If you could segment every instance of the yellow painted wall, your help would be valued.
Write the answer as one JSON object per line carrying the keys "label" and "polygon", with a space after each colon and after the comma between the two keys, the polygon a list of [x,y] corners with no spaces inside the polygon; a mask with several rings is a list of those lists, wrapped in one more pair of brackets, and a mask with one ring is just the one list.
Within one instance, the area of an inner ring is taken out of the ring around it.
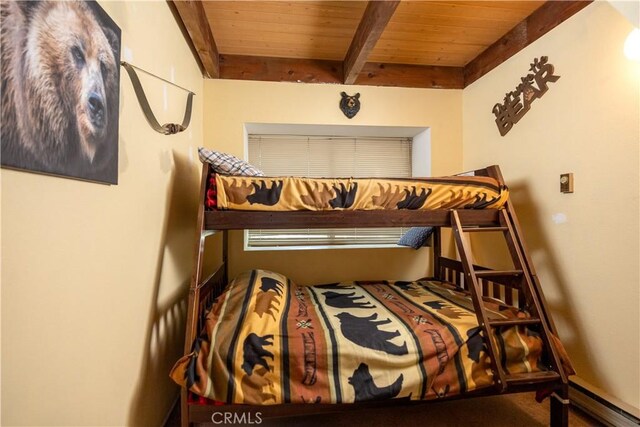
{"label": "yellow painted wall", "polygon": [[[184,298],[191,267],[200,164],[190,163],[189,156],[202,141],[203,78],[166,2],[100,2],[108,13],[122,29],[122,47],[132,49],[132,63],[169,79],[196,92],[192,122],[187,132],[176,136],[164,136],[151,130],[142,114],[128,78],[122,69],[120,106],[119,185],[110,186],[2,169],[2,425],[63,425],[160,426],[179,389],[168,377],[169,369],[182,352],[184,336]],[[142,74],[141,79],[160,122],[181,122],[187,93],[167,86],[167,111],[164,107],[163,84]]]}
{"label": "yellow painted wall", "polygon": [[[638,406],[639,326],[638,172],[639,69],[621,57],[622,42],[631,27],[606,4],[593,4],[464,91],[455,91],[227,81],[204,81],[190,51],[165,2],[101,2],[105,9],[123,30],[123,46],[133,50],[131,62],[175,81],[197,92],[191,128],[183,134],[166,138],[149,129],[125,74],[121,80],[121,105],[119,186],[109,186],[6,170],[1,170],[2,234],[2,425],[159,425],[177,392],[166,373],[182,351],[185,291],[191,270],[199,165],[190,158],[200,144],[243,157],[243,126],[244,122],[396,126],[429,126],[432,130],[432,174],[441,175],[498,163],[510,184],[524,231],[562,336],[582,377],[633,406]],[[230,240],[231,275],[256,266],[281,271],[301,283],[370,278],[415,278],[427,273],[429,250],[360,250],[243,252],[241,233],[235,232]],[[504,139],[498,135],[490,110],[527,70],[531,58],[547,54],[561,78]],[[168,111],[164,111],[163,85],[144,75],[140,76],[161,122],[181,120],[185,93],[167,88]],[[362,110],[350,121],[337,108],[341,90],[361,93]],[[575,172],[576,194],[558,194],[558,173]],[[563,212],[569,221],[556,225],[550,217]]]}
{"label": "yellow painted wall", "polygon": [[[464,144],[463,148],[464,168],[469,169],[491,163],[499,164],[506,179],[544,290],[563,340],[581,378],[636,408],[640,408],[640,330],[639,225],[640,65],[623,57],[622,46],[632,26],[606,2],[595,2],[464,90],[463,101]],[[533,102],[531,109],[505,137],[500,137],[491,108],[519,83],[534,58],[547,55],[560,78],[543,97]],[[566,172],[575,173],[575,194],[559,193],[559,175]],[[566,222],[557,223],[558,214],[566,215]]]}
{"label": "yellow painted wall", "polygon": [[[205,146],[244,158],[243,134],[245,123],[275,123],[395,126],[418,126],[431,128],[432,175],[450,174],[461,171],[462,113],[462,90],[436,90],[330,85],[214,80],[206,80],[205,85],[204,128]],[[232,232],[230,240],[230,276],[252,268],[263,268],[281,272],[299,283],[306,284],[340,280],[389,279],[414,279],[425,276],[429,270],[430,249],[391,249],[357,250],[353,249],[296,251],[243,252],[243,232]],[[348,120],[338,108],[341,90],[350,94],[361,92],[361,110],[355,118]]]}

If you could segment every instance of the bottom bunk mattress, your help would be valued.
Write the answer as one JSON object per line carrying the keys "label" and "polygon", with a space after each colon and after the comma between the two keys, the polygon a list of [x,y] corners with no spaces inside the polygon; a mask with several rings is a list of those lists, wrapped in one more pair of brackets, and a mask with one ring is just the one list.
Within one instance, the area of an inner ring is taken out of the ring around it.
{"label": "bottom bunk mattress", "polygon": [[[193,344],[192,352],[179,360],[171,372],[172,379],[197,394],[221,402],[259,405],[312,402],[331,403],[348,403],[390,398],[431,399],[459,394],[491,386],[493,381],[484,341],[468,294],[447,283],[432,280],[352,282],[300,287],[280,274],[262,270],[255,270],[241,275],[229,284],[207,314],[205,328]],[[542,343],[537,333],[521,325],[501,328],[496,333],[501,362],[509,373],[536,372],[542,351]],[[486,303],[490,319],[529,317],[525,312],[489,299]]]}

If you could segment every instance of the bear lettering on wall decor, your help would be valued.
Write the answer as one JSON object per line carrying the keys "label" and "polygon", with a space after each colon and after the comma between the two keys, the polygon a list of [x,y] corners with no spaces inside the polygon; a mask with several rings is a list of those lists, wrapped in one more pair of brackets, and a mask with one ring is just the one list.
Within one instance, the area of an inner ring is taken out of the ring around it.
{"label": "bear lettering on wall decor", "polygon": [[55,1],[4,1],[0,4],[2,89],[1,109],[2,121],[2,166],[113,184],[117,184],[118,145],[120,30],[96,2],[80,1],[69,2]]}
{"label": "bear lettering on wall decor", "polygon": [[548,62],[548,58],[543,55],[540,59],[536,58],[530,65],[529,71],[532,71],[524,77],[520,78],[521,82],[517,86],[515,90],[506,93],[502,103],[496,103],[491,111],[495,116],[495,122],[501,136],[505,136],[522,117],[530,110],[532,102],[541,97],[547,92],[549,82],[554,83],[561,77],[554,74],[554,66]]}

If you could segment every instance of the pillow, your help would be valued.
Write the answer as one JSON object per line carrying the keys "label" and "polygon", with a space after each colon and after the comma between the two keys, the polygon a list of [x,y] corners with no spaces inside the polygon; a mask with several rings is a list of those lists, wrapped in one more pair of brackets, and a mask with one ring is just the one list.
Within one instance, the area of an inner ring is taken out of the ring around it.
{"label": "pillow", "polygon": [[200,160],[204,163],[210,163],[216,173],[241,176],[264,176],[264,173],[247,162],[229,154],[210,150],[202,147],[201,146],[198,150]]}
{"label": "pillow", "polygon": [[412,227],[402,236],[398,242],[398,245],[411,247],[417,249],[424,246],[428,246],[428,239],[435,229],[432,227]]}

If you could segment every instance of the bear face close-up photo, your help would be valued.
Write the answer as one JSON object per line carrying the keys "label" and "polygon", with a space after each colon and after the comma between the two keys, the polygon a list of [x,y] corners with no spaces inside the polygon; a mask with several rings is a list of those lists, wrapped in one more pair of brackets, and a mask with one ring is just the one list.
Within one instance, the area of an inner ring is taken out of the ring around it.
{"label": "bear face close-up photo", "polygon": [[1,5],[2,81],[2,166],[117,184],[120,30],[96,3],[83,1],[71,2],[47,1],[39,2],[3,1]]}

